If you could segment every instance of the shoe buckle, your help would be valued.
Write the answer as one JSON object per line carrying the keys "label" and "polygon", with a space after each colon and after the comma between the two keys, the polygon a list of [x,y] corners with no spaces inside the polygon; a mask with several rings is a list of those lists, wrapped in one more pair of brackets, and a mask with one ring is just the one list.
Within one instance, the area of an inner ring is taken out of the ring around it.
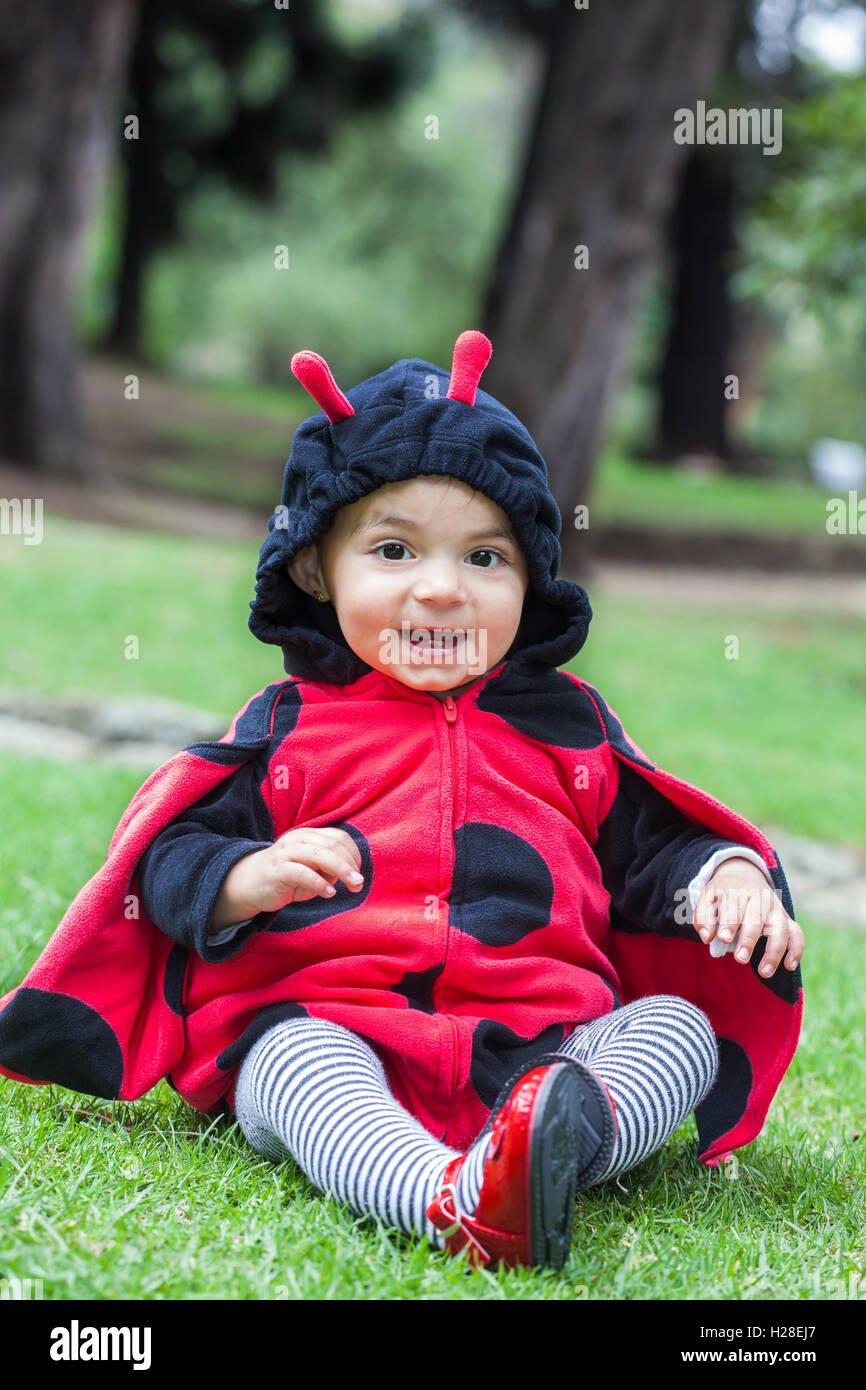
{"label": "shoe buckle", "polygon": [[[469,1219],[460,1212],[457,1203],[456,1189],[453,1183],[447,1183],[440,1191],[438,1202],[442,1214],[453,1223],[447,1227],[440,1228],[441,1234],[447,1238],[461,1232],[466,1240],[477,1250],[485,1265],[490,1263],[491,1257],[478,1240],[466,1223]],[[445,1204],[450,1200],[450,1211]]]}

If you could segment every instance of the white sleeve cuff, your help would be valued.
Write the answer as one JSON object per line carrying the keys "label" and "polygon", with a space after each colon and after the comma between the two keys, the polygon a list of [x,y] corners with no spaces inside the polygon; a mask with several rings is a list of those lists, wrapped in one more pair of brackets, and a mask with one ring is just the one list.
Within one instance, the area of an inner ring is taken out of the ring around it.
{"label": "white sleeve cuff", "polygon": [[245,921],[229,925],[222,928],[215,932],[208,931],[207,943],[209,947],[218,946],[224,944],[232,939],[239,929],[249,924],[254,919],[250,918]]}
{"label": "white sleeve cuff", "polygon": [[718,867],[724,860],[734,857],[744,857],[762,870],[770,886],[774,887],[769,871],[765,862],[757,852],[744,846],[730,846],[716,851],[706,862],[688,886],[689,901],[693,913],[701,892]]}

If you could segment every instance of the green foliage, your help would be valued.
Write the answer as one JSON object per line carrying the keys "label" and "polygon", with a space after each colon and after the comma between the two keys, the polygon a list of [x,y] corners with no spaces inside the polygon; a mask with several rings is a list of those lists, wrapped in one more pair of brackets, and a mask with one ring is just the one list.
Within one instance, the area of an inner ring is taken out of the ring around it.
{"label": "green foliage", "polygon": [[[386,112],[348,117],[323,158],[286,153],[279,162],[276,199],[269,207],[241,196],[215,177],[202,179],[181,208],[181,243],[157,255],[145,293],[145,347],[156,364],[192,375],[244,377],[285,383],[292,353],[305,344],[321,349],[337,376],[354,382],[399,358],[414,355],[449,361],[455,335],[473,322],[510,193],[519,143],[531,94],[528,66],[512,42],[470,39],[464,26],[451,21],[438,32],[438,65],[430,82]],[[80,315],[84,329],[95,338],[104,325],[116,257],[118,199],[116,191],[91,234],[91,272]],[[275,269],[276,247],[288,247],[289,269]]]}
{"label": "green foliage", "polygon": [[746,215],[741,228],[741,268],[734,280],[734,292],[742,299],[757,302],[774,326],[776,340],[762,377],[762,398],[748,435],[753,447],[779,454],[805,452],[817,436],[864,441],[866,431],[862,363],[866,342],[866,167],[863,157],[863,132],[866,119],[866,77],[823,73],[818,91],[801,102],[787,102],[784,107],[782,148],[775,171],[756,207]]}
{"label": "green foliage", "polygon": [[740,292],[758,295],[767,305],[785,310],[795,309],[815,315],[825,332],[836,335],[840,330],[840,311],[846,311],[843,324],[862,344],[866,323],[866,163],[863,159],[863,132],[866,121],[866,77],[835,77],[823,90],[799,104],[789,103],[784,110],[782,162],[762,201],[747,224],[747,267],[740,276]]}

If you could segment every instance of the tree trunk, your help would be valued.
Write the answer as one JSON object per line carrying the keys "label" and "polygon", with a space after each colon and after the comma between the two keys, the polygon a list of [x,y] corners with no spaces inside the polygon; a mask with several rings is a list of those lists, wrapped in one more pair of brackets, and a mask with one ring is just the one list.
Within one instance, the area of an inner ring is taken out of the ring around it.
{"label": "tree trunk", "polygon": [[43,0],[27,5],[0,0],[0,222],[0,454],[44,471],[80,475],[84,466],[82,433],[78,408],[74,312],[85,230],[108,152],[112,101],[123,74],[135,11],[135,0]]}
{"label": "tree trunk", "polygon": [[734,192],[731,165],[726,151],[706,147],[696,149],[688,160],[681,181],[671,229],[671,245],[674,275],[671,304],[672,316],[659,377],[659,416],[657,440],[651,452],[656,459],[670,459],[701,452],[720,460],[730,460],[724,376],[732,370],[732,309],[729,292],[730,258],[735,246],[733,223]]}
{"label": "tree trunk", "polygon": [[[606,409],[620,369],[627,328],[672,195],[674,176],[688,150],[674,141],[674,112],[704,96],[723,61],[744,0],[719,0],[712,5],[682,4],[680,0],[644,0],[630,7],[609,1],[581,11],[561,4],[552,34],[550,61],[527,155],[522,185],[494,274],[483,320],[495,350],[486,378],[488,389],[506,401],[532,432],[548,462],[551,486],[563,512],[563,572],[579,568],[582,532],[573,527],[574,507],[585,503]],[[575,269],[575,246],[588,247],[589,268]]]}
{"label": "tree trunk", "polygon": [[142,302],[145,274],[164,233],[162,203],[164,196],[159,166],[163,152],[159,136],[159,125],[154,108],[154,96],[158,65],[153,44],[153,33],[164,13],[163,0],[141,0],[138,28],[132,50],[129,73],[130,112],[139,118],[137,138],[122,141],[125,170],[125,189],[120,261],[111,323],[102,344],[103,351],[142,361]]}

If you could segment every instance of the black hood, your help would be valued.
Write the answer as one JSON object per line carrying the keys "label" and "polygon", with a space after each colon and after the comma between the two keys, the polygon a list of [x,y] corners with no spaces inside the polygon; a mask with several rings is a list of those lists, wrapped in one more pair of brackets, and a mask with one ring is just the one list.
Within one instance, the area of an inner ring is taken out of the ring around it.
{"label": "black hood", "polygon": [[328,532],[337,511],[387,484],[425,475],[450,475],[485,494],[506,513],[525,557],[530,578],[519,629],[507,654],[510,669],[555,668],[570,660],[584,645],[592,612],[586,591],[570,581],[559,580],[561,515],[548,487],[546,464],[526,428],[500,402],[480,389],[474,392],[474,403],[448,397],[449,373],[421,359],[404,359],[340,396],[355,412],[334,422],[323,410],[302,422],[295,433],[285,472],[281,501],[269,521],[269,534],[261,549],[249,627],[260,640],[283,648],[285,669],[289,675],[341,685],[350,684],[372,669],[351,650],[343,635],[332,603],[322,604],[295,584],[286,571],[287,561]]}

